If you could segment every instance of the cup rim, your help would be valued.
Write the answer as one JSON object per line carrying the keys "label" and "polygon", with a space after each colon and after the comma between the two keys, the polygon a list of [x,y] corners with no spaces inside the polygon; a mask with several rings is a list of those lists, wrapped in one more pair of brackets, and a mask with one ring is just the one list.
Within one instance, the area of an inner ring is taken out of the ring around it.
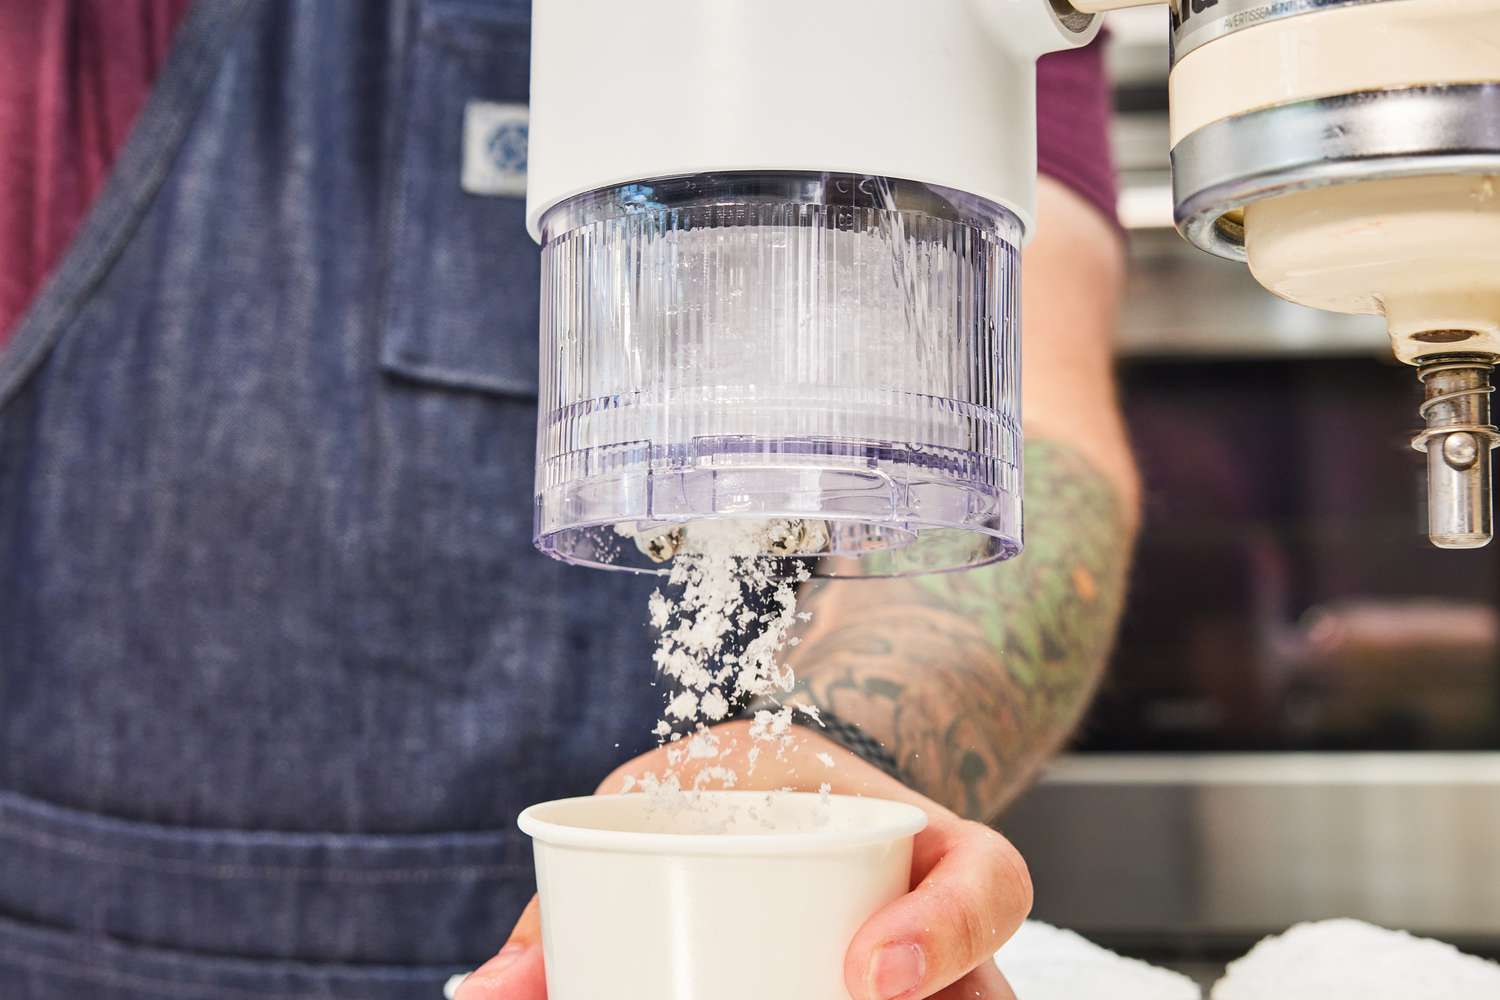
{"label": "cup rim", "polygon": [[[824,853],[894,841],[917,834],[929,824],[925,811],[911,804],[877,797],[853,795],[830,795],[828,800],[876,803],[887,813],[871,824],[852,830],[816,830],[793,833],[757,834],[692,834],[604,830],[567,824],[545,818],[546,812],[575,803],[641,799],[642,793],[633,793],[572,797],[534,804],[520,814],[517,826],[537,843],[603,852],[672,855],[766,855],[789,856]],[[821,792],[705,791],[693,794],[714,798],[751,799],[773,794],[801,798],[821,798]]]}

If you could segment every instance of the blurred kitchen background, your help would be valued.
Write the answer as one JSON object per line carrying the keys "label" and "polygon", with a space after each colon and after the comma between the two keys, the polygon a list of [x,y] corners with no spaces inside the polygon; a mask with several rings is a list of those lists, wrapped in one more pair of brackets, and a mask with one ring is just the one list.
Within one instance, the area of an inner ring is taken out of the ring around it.
{"label": "blurred kitchen background", "polygon": [[1124,401],[1148,493],[1130,597],[1113,667],[1074,748],[1007,815],[1002,826],[1028,857],[1037,885],[1036,914],[1127,953],[1211,976],[1260,937],[1306,919],[1346,915],[1443,938],[1479,954],[1500,957],[1500,545],[1469,552],[1437,550],[1426,541],[1424,464],[1409,444],[1421,395],[1412,370],[1392,360],[1381,320],[1315,312],[1275,299],[1257,285],[1244,266],[1195,251],[1172,230],[1166,113],[1166,13],[1161,7],[1111,14],[1111,58],[1116,84],[1115,150],[1122,172],[1121,217],[1129,232],[1131,268],[1120,367]]}

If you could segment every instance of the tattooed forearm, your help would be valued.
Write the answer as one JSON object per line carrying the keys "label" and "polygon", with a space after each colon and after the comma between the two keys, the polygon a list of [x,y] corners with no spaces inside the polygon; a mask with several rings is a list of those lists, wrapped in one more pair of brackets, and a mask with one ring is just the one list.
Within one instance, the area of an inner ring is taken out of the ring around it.
{"label": "tattooed forearm", "polygon": [[875,581],[832,581],[810,587],[803,606],[814,612],[791,656],[801,694],[883,742],[913,787],[971,818],[992,819],[1046,756],[1057,749],[1079,717],[1105,664],[1119,614],[1131,544],[1128,521],[1108,480],[1071,449],[1052,441],[1029,442],[1025,455],[1026,545],[1020,558],[972,571]]}

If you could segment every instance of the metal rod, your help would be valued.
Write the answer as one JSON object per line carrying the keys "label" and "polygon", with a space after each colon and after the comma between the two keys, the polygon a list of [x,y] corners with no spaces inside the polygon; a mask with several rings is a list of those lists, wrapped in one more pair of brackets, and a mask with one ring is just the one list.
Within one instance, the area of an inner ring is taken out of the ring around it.
{"label": "metal rod", "polygon": [[1428,535],[1433,544],[1442,548],[1479,548],[1489,543],[1493,534],[1492,517],[1491,450],[1500,444],[1500,430],[1490,423],[1490,373],[1497,358],[1486,355],[1446,355],[1424,359],[1417,372],[1426,396],[1418,411],[1427,427],[1412,440],[1413,448],[1427,453],[1428,477]]}

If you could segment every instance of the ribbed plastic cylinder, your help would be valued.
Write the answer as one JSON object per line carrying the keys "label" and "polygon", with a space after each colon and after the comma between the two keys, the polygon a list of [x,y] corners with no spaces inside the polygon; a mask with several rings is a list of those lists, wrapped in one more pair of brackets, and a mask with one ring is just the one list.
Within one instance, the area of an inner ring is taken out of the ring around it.
{"label": "ribbed plastic cylinder", "polygon": [[536,477],[535,543],[543,552],[568,561],[623,569],[660,570],[672,550],[637,541],[687,531],[701,518],[733,518],[806,526],[791,553],[814,560],[817,573],[882,575],[961,568],[1015,555],[1021,543],[1019,372],[1019,220],[1005,208],[949,190],[881,178],[844,175],[732,173],[633,184],[581,196],[552,209],[543,219],[540,405]]}

